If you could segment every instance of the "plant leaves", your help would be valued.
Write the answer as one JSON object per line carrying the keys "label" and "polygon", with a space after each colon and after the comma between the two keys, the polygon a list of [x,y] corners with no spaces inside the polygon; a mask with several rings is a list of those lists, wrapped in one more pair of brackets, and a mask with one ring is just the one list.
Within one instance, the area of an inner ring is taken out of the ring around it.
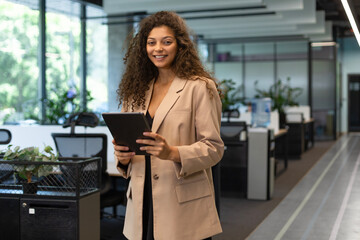
{"label": "plant leaves", "polygon": [[8,160],[23,161],[28,162],[21,165],[16,163],[13,167],[14,171],[16,172],[18,176],[24,179],[28,179],[27,177],[28,175],[30,180],[32,175],[39,176],[46,176],[52,172],[53,166],[47,165],[41,165],[27,164],[30,162],[46,162],[53,161],[53,162],[58,160],[58,155],[53,154],[53,149],[49,146],[45,146],[44,153],[40,152],[38,147],[28,147],[22,149],[18,146],[11,150],[11,145],[9,145],[7,150],[3,158],[4,160]]}

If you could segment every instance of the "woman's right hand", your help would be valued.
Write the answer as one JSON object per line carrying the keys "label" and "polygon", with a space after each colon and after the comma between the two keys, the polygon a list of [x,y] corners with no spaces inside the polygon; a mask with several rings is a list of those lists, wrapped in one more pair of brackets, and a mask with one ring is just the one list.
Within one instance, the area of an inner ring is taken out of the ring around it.
{"label": "woman's right hand", "polygon": [[114,146],[114,153],[118,161],[123,165],[128,165],[131,159],[135,154],[135,152],[129,152],[129,148],[125,146],[118,145],[116,144],[114,139],[113,138],[112,142]]}

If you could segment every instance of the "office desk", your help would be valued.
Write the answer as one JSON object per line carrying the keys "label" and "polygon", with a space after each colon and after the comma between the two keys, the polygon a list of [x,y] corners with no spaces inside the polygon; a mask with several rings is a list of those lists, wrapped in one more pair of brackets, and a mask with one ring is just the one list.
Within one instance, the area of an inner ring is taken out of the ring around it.
{"label": "office desk", "polygon": [[[280,173],[284,172],[287,169],[288,165],[288,141],[287,139],[288,129],[279,129],[279,131],[278,132],[274,134],[275,146],[275,156],[276,160],[280,158],[282,158],[284,161],[284,167]],[[276,169],[275,174],[275,176],[278,175]]]}
{"label": "office desk", "polygon": [[[311,118],[308,120],[304,121],[304,149],[305,151],[309,149],[309,148],[314,146],[314,120],[315,119]],[[309,145],[310,143],[310,147]]]}
{"label": "office desk", "polygon": [[288,156],[290,156],[296,158],[300,158],[302,153],[308,149],[310,144],[311,148],[314,144],[314,119],[312,118],[310,119],[305,121],[299,122],[287,122],[288,128],[289,126],[288,133]]}

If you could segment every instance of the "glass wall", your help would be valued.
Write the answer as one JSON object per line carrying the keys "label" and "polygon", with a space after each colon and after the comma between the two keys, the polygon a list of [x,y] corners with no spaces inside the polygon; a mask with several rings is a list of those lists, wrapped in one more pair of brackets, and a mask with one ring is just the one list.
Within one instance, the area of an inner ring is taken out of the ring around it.
{"label": "glass wall", "polygon": [[216,75],[216,78],[220,81],[225,79],[229,79],[233,80],[236,84],[238,86],[243,84],[243,73],[242,68],[243,70],[242,55],[243,57],[242,48],[242,44],[238,44],[234,43],[235,44],[218,44],[216,47],[216,54],[215,58],[214,71]]}
{"label": "glass wall", "polygon": [[309,105],[308,100],[308,88],[309,90],[308,81],[308,41],[294,41],[292,42],[279,42],[276,44],[277,74],[277,79],[283,81],[290,79],[290,86],[293,88],[299,87],[303,89],[302,94],[295,100],[301,105]]}
{"label": "glass wall", "polygon": [[26,6],[5,1],[0,1],[0,70],[0,124],[5,123],[14,123],[28,119],[38,119],[39,108],[38,101],[38,81],[39,71],[37,59],[38,59],[38,45],[39,31],[38,26],[39,12],[36,7],[32,8]]}
{"label": "glass wall", "polygon": [[302,93],[294,100],[301,105],[309,105],[308,100],[308,76],[309,72],[308,65],[308,41],[276,41],[273,42],[237,43],[224,43],[212,44],[215,52],[213,59],[213,69],[218,80],[228,79],[232,79],[238,86],[243,85],[243,94],[247,103],[258,94],[256,88],[263,91],[267,91],[276,81],[281,80],[284,84],[289,78],[289,83],[292,88],[299,87],[303,89]]}
{"label": "glass wall", "polygon": [[[275,60],[274,43],[270,42],[265,43],[248,43],[244,44],[245,50],[245,86],[246,98],[250,99],[254,98],[257,93],[256,88],[263,90],[269,90],[270,86],[274,84],[275,68]],[[254,84],[257,82],[257,85]]]}
{"label": "glass wall", "polygon": [[336,118],[335,120],[336,98],[336,67],[335,63],[336,59],[334,46],[321,46],[319,47],[312,47],[312,83],[313,109],[312,109],[315,120],[315,127],[316,139],[321,140],[334,139],[336,136],[335,126]]}

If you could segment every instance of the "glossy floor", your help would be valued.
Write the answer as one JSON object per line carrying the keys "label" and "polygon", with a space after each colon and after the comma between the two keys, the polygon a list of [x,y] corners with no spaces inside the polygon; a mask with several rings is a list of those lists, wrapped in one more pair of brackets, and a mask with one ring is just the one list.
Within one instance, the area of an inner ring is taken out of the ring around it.
{"label": "glossy floor", "polygon": [[360,239],[360,175],[359,171],[360,157],[360,134],[353,133],[341,137],[326,153],[271,213],[256,229],[247,239],[252,240],[280,239],[287,240],[303,240],[307,239],[312,240],[320,240],[324,239],[355,240]]}

